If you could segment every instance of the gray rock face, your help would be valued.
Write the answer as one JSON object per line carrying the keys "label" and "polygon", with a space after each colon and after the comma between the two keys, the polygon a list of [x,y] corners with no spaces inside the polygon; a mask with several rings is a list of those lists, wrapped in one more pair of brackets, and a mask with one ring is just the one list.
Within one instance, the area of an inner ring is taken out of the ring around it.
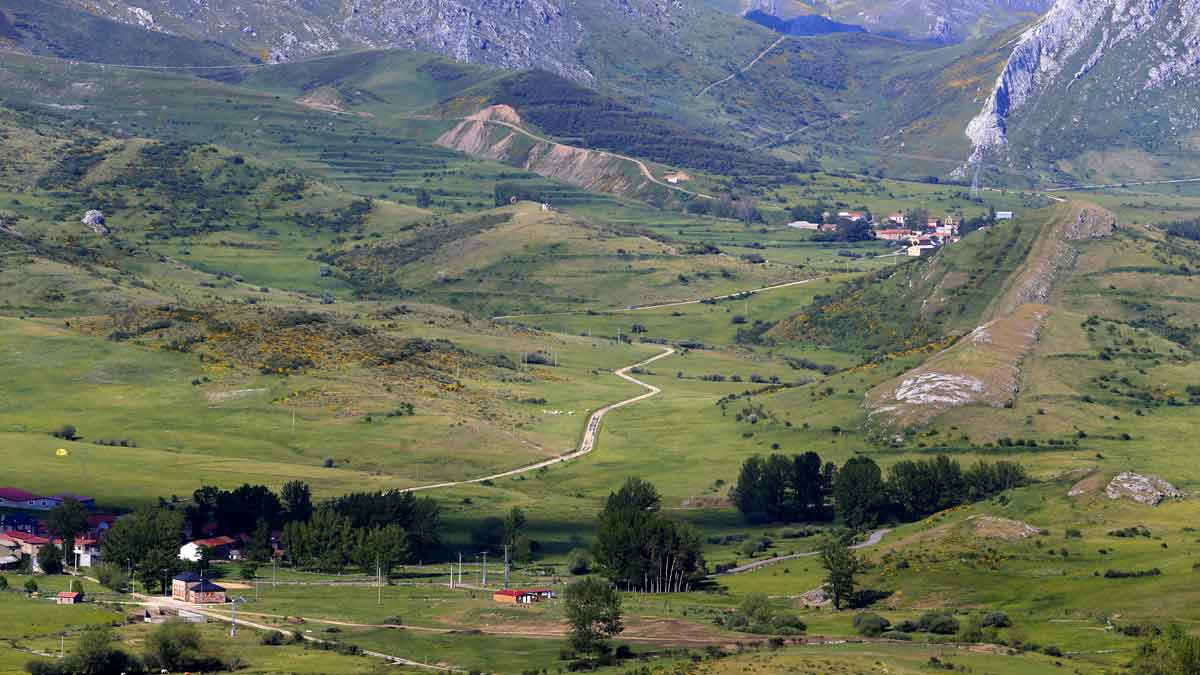
{"label": "gray rock face", "polygon": [[95,233],[103,236],[109,234],[110,230],[106,225],[105,218],[102,212],[98,210],[93,209],[88,211],[80,221],[89,227]]}
{"label": "gray rock face", "polygon": [[69,0],[84,10],[150,30],[221,42],[263,55],[266,60],[276,62],[352,47],[407,48],[439,53],[458,60],[510,68],[540,68],[587,84],[595,78],[581,58],[583,44],[595,33],[621,34],[630,29],[669,38],[679,22],[696,9],[671,0]]}
{"label": "gray rock face", "polygon": [[[1044,17],[1021,35],[979,113],[964,130],[973,147],[971,162],[1007,154],[1013,126],[1037,111],[1050,121],[1057,109],[1076,104],[1075,118],[1059,116],[1057,123],[1086,116],[1130,116],[1170,96],[1169,88],[1195,82],[1200,66],[1200,0],[1057,0]],[[1194,128],[1198,120],[1193,115],[1174,115],[1180,127]],[[1102,91],[1101,110],[1084,96],[1088,91]],[[1062,99],[1057,103],[1043,103],[1052,97]]]}
{"label": "gray rock face", "polygon": [[1155,476],[1139,474],[1131,472],[1123,472],[1112,478],[1105,491],[1106,495],[1111,499],[1127,498],[1139,503],[1149,505],[1157,505],[1166,498],[1181,498],[1186,496],[1185,492],[1180,491],[1167,481]]}

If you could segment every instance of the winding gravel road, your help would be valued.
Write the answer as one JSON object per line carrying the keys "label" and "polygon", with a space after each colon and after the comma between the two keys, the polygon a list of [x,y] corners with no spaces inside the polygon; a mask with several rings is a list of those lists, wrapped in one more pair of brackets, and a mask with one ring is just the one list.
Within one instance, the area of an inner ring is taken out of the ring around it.
{"label": "winding gravel road", "polygon": [[661,389],[638,379],[628,374],[631,370],[652,363],[675,353],[675,348],[663,347],[663,351],[655,356],[613,371],[616,376],[645,388],[646,392],[637,396],[610,404],[596,411],[591,415],[578,448],[572,452],[533,464],[503,472],[472,479],[459,481],[451,481],[407,488],[403,491],[418,491],[472,484],[513,476],[574,459],[590,453],[593,449],[603,417],[613,410],[647,399],[660,393]]}
{"label": "winding gravel road", "polygon": [[[709,578],[713,578],[751,571],[770,565],[790,560],[819,555],[819,551],[808,552],[779,556],[749,563],[715,574],[709,575]],[[865,541],[850,546],[850,548],[856,550],[870,547],[878,544],[890,529],[883,528],[871,532]]]}

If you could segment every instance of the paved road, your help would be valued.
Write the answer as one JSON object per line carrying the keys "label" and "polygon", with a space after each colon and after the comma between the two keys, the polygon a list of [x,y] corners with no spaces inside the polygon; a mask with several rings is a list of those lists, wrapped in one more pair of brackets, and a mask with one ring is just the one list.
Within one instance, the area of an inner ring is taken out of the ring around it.
{"label": "paved road", "polygon": [[[710,578],[719,577],[751,571],[767,566],[790,560],[819,555],[819,551],[808,552],[779,556],[753,562],[733,568],[721,573],[710,575]],[[871,532],[866,540],[850,547],[855,550],[866,548],[877,545],[890,529],[882,528]]]}
{"label": "paved road", "polygon": [[[697,304],[714,300],[720,300],[738,297],[744,295],[750,295],[810,283],[827,277],[817,277],[808,279],[794,281],[722,295],[690,300],[609,309],[599,311],[614,312],[632,312]],[[492,321],[501,321],[510,319],[534,316],[559,316],[585,314],[588,310],[568,310],[570,311],[528,314],[501,315],[492,317]]]}
{"label": "paved road", "polygon": [[583,456],[592,451],[603,417],[611,411],[657,395],[662,389],[637,379],[627,373],[633,369],[652,363],[675,353],[674,348],[664,347],[661,353],[639,362],[613,371],[618,377],[648,389],[643,394],[608,405],[596,411],[591,415],[578,448],[570,453],[512,470],[472,479],[459,481],[451,481],[408,488],[404,491],[419,491],[478,483],[512,476],[536,470]]}
{"label": "paved road", "polygon": [[787,39],[786,35],[780,37],[755,57],[752,61],[738,71],[730,75],[715,82],[709,84],[696,94],[697,98],[702,96],[715,87],[731,80],[739,74],[747,72],[749,70],[777,46]]}

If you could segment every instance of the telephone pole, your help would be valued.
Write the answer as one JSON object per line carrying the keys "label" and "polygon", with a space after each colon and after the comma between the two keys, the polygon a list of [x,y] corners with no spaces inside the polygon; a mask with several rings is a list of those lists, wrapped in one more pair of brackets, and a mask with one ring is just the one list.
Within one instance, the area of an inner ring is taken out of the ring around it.
{"label": "telephone pole", "polygon": [[506,543],[504,546],[504,575],[503,588],[506,590],[509,586],[510,564],[509,559],[509,547]]}
{"label": "telephone pole", "polygon": [[378,554],[376,557],[377,579],[377,605],[382,606],[382,570]]}
{"label": "telephone pole", "polygon": [[487,579],[487,550],[482,553],[483,564],[482,567],[482,571],[481,586],[486,587]]}

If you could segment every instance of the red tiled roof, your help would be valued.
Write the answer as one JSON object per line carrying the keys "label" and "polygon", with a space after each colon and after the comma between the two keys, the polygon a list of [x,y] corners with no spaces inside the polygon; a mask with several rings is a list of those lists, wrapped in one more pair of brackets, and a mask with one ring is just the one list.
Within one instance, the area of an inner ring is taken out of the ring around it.
{"label": "red tiled roof", "polygon": [[0,489],[0,497],[12,501],[27,501],[40,498],[38,496],[15,487],[4,487]]}
{"label": "red tiled roof", "polygon": [[513,589],[503,589],[495,592],[494,595],[509,597],[516,597],[524,592]]}
{"label": "red tiled roof", "polygon": [[236,540],[227,536],[218,536],[205,539],[196,540],[191,543],[201,546],[208,547],[226,546],[235,543]]}
{"label": "red tiled roof", "polygon": [[43,545],[49,542],[49,539],[40,536],[18,531],[11,531],[4,534],[9,538],[27,543],[37,545]]}
{"label": "red tiled roof", "polygon": [[108,514],[103,514],[99,515],[92,515],[87,517],[87,522],[90,527],[96,527],[103,523],[111,524],[115,523],[118,518],[116,515]]}
{"label": "red tiled roof", "polygon": [[59,598],[69,599],[73,599],[77,598],[83,594],[76,592],[63,591],[58,593],[57,596]]}

